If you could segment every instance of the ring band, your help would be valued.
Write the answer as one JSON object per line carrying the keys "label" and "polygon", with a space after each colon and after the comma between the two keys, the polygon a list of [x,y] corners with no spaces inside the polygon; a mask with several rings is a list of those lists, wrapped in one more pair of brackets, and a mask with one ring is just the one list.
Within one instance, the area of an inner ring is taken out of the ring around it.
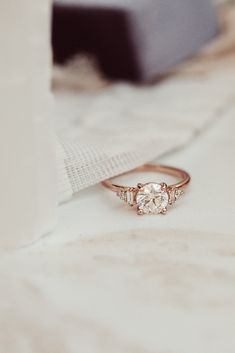
{"label": "ring band", "polygon": [[125,175],[130,173],[143,172],[155,172],[167,174],[178,178],[179,182],[175,184],[169,185],[163,182],[162,183],[150,182],[144,184],[138,183],[136,187],[125,186],[113,183],[113,178],[103,181],[102,184],[107,188],[116,193],[118,197],[129,205],[136,208],[138,215],[147,214],[158,214],[160,213],[165,214],[169,205],[173,205],[178,198],[183,194],[183,189],[190,181],[190,175],[186,171],[174,167],[159,165],[146,164],[121,175]]}

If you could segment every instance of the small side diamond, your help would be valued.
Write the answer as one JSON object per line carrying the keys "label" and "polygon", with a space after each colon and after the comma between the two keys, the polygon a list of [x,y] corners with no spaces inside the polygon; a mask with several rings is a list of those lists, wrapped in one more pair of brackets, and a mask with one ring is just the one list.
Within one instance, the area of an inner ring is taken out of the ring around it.
{"label": "small side diamond", "polygon": [[126,193],[126,197],[127,201],[126,202],[130,205],[132,206],[134,203],[134,195],[132,191],[127,191]]}
{"label": "small side diamond", "polygon": [[175,192],[175,198],[176,200],[181,197],[184,193],[185,192],[181,189],[176,189]]}
{"label": "small side diamond", "polygon": [[117,193],[117,196],[122,200],[126,202],[126,192],[124,190],[120,189]]}
{"label": "small side diamond", "polygon": [[177,188],[173,188],[169,190],[169,202],[171,205],[175,203],[175,201],[179,199],[179,196],[180,198],[183,194],[184,193],[182,189]]}
{"label": "small side diamond", "polygon": [[122,190],[122,189],[117,192],[117,196],[123,201],[127,203],[132,206],[134,205],[134,192],[131,190]]}

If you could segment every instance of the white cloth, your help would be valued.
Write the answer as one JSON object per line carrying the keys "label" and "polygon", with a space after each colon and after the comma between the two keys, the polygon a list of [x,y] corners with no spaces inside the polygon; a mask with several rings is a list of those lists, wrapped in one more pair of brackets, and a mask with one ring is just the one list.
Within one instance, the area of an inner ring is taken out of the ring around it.
{"label": "white cloth", "polygon": [[151,86],[137,87],[126,84],[111,85],[103,89],[98,93],[74,93],[56,92],[56,114],[58,131],[61,143],[58,161],[59,165],[59,186],[60,200],[63,201],[79,191],[102,180],[121,173],[183,146],[187,143],[209,124],[221,116],[222,111],[234,97],[235,73],[232,66],[228,66],[227,70],[223,67],[208,71],[195,79],[194,73],[173,78],[162,83]]}

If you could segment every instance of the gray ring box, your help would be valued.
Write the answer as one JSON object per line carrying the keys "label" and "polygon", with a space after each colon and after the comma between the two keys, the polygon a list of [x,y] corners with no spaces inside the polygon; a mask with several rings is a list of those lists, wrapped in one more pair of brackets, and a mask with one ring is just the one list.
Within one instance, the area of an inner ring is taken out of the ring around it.
{"label": "gray ring box", "polygon": [[61,65],[78,53],[87,53],[94,56],[103,72],[107,77],[120,80],[143,81],[150,80],[164,74],[175,65],[198,52],[205,43],[215,36],[218,30],[216,11],[209,0],[126,0],[75,0],[71,2],[64,0],[55,0],[53,8],[52,40],[54,61]]}

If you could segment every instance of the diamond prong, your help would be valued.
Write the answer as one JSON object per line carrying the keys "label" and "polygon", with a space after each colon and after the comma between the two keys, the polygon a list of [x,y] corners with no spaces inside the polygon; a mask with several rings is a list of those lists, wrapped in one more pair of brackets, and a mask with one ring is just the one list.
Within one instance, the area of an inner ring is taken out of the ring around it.
{"label": "diamond prong", "polygon": [[166,214],[167,210],[166,208],[165,208],[161,210],[161,214]]}
{"label": "diamond prong", "polygon": [[144,214],[143,210],[139,209],[137,209],[137,214],[139,215],[143,215]]}
{"label": "diamond prong", "polygon": [[143,188],[144,184],[140,183],[138,183],[137,186],[138,190],[139,189]]}
{"label": "diamond prong", "polygon": [[166,190],[167,188],[167,184],[163,182],[161,184],[163,190]]}

